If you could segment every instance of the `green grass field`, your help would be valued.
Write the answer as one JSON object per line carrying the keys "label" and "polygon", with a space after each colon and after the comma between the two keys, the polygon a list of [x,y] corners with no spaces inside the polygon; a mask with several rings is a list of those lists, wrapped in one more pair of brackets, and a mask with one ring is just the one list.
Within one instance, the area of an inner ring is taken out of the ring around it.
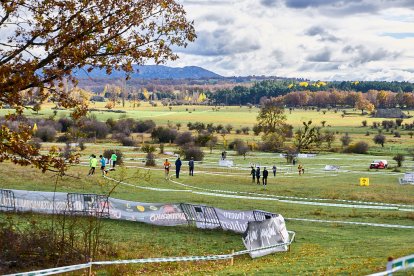
{"label": "green grass field", "polygon": [[[229,152],[230,158],[234,160],[237,168],[229,169],[216,167],[219,154],[216,150],[213,154],[206,154],[205,162],[196,165],[196,175],[192,177],[186,175],[185,171],[180,179],[181,183],[201,188],[251,192],[264,194],[318,198],[355,200],[394,203],[414,205],[414,185],[398,185],[398,179],[401,175],[390,170],[380,171],[368,171],[367,167],[373,157],[362,155],[322,154],[315,158],[299,159],[306,169],[305,175],[298,176],[295,169],[285,164],[284,160],[275,154],[251,153],[246,160]],[[117,266],[99,270],[103,273],[116,274],[122,273],[137,274],[141,273],[168,274],[242,274],[279,274],[310,275],[355,274],[360,275],[375,271],[383,270],[388,256],[398,257],[412,253],[414,238],[413,229],[397,229],[377,227],[293,221],[287,220],[287,229],[297,232],[297,238],[290,252],[276,254],[253,260],[246,256],[236,258],[234,266],[229,266],[227,261],[203,263]],[[185,227],[158,227],[130,222],[113,221],[107,220],[105,224],[108,236],[116,245],[120,253],[119,258],[132,258],[218,254],[243,249],[240,235],[218,231],[199,230]],[[235,199],[176,192],[156,192],[120,185],[111,196],[119,198],[143,202],[183,202],[209,205],[221,208],[247,210],[258,209],[282,214],[285,218],[299,218],[380,223],[408,225],[414,225],[414,213],[391,210],[359,209],[303,205],[273,201]],[[7,188],[50,191],[54,190],[54,181],[49,174],[42,174],[31,168],[24,169],[4,162],[0,167],[3,188]],[[82,176],[80,180],[65,178],[59,182],[58,190],[68,192],[82,192],[107,193],[115,184],[98,176],[86,177],[88,167],[78,167],[71,168],[70,174]],[[186,188],[163,179],[163,172],[156,167],[150,170],[151,177],[148,182],[134,176],[137,170],[146,170],[141,168],[133,168],[118,170],[109,176],[116,178],[125,177],[127,182],[135,185],[179,189]],[[250,162],[264,166],[276,164],[280,170],[276,178],[270,177],[267,189],[252,183],[247,171]],[[143,157],[142,153],[124,150],[126,154],[126,165],[141,167],[139,158]],[[329,164],[341,166],[341,171],[336,173],[322,171],[324,166]],[[83,160],[91,152],[99,152],[101,145],[88,145]],[[370,187],[359,187],[359,177],[370,177]],[[412,170],[414,162],[405,162],[404,172]],[[161,159],[167,156],[157,156]]]}
{"label": "green grass field", "polygon": [[[277,154],[251,152],[244,158],[228,150],[228,156],[236,165],[232,168],[217,167],[222,143],[210,154],[207,148],[203,163],[197,163],[195,177],[187,176],[185,163],[179,183],[164,180],[161,160],[171,157],[157,154],[157,167],[150,169],[143,167],[142,159],[145,154],[132,148],[121,147],[107,141],[100,141],[96,144],[87,144],[86,150],[82,152],[81,162],[86,162],[91,153],[99,154],[107,147],[118,147],[124,154],[126,168],[119,169],[109,175],[134,185],[178,189],[191,189],[179,184],[190,185],[192,190],[211,189],[255,193],[269,195],[328,199],[326,203],[341,203],[337,200],[368,201],[410,205],[414,205],[414,185],[399,185],[398,180],[403,174],[414,170],[414,162],[408,157],[400,170],[368,170],[369,163],[375,159],[387,159],[392,168],[397,164],[391,159],[396,152],[404,152],[414,146],[414,142],[404,130],[400,139],[387,134],[388,140],[384,148],[373,145],[372,138],[376,130],[362,127],[361,120],[367,120],[369,125],[374,121],[382,120],[360,115],[356,112],[341,118],[342,113],[295,110],[288,116],[288,122],[298,128],[302,121],[313,120],[316,125],[326,120],[327,129],[339,132],[334,146],[340,148],[339,136],[348,131],[352,136],[353,141],[366,140],[371,146],[369,155],[358,155],[334,153],[320,153],[314,158],[302,158],[298,160],[305,166],[305,174],[299,177],[296,167],[289,165]],[[296,239],[289,252],[274,254],[254,260],[247,256],[236,257],[233,267],[226,261],[115,266],[96,269],[100,275],[137,275],[145,273],[157,275],[278,275],[364,275],[372,272],[385,270],[386,261],[388,256],[399,257],[414,253],[414,230],[333,223],[323,223],[287,220],[286,224],[288,229],[296,232]],[[106,238],[112,242],[118,253],[115,259],[221,254],[243,249],[241,235],[222,231],[199,230],[189,227],[161,227],[125,221],[105,220],[104,225]],[[249,210],[256,209],[282,214],[286,218],[292,218],[394,224],[414,226],[414,212],[393,210],[364,209],[300,204],[295,202],[227,198],[184,192],[156,192],[119,184],[111,195],[112,197],[141,202],[154,202],[158,203],[179,202],[203,204],[225,209]],[[223,107],[218,111],[213,111],[210,107],[192,106],[174,107],[171,111],[166,107],[154,107],[144,104],[137,109],[126,107],[127,114],[117,114],[106,112],[91,112],[100,120],[123,117],[139,119],[152,119],[158,124],[196,122],[231,124],[236,128],[254,125],[258,110],[245,107]],[[55,177],[49,173],[44,174],[30,167],[19,167],[6,162],[0,164],[1,188],[46,191],[54,191]],[[74,166],[68,173],[80,178],[65,177],[59,180],[57,191],[107,194],[115,184],[98,175],[87,177],[88,166]],[[250,163],[270,168],[275,164],[278,168],[277,177],[270,176],[267,188],[252,183],[249,174]],[[259,141],[261,136],[232,134],[226,140],[237,138]],[[45,106],[38,115],[28,114],[34,117],[47,117],[54,114],[49,106]],[[359,187],[359,177],[370,177],[370,187]],[[340,172],[323,171],[326,164],[340,166]],[[138,177],[137,172],[149,171],[150,180]],[[68,111],[59,110],[57,117],[68,115]],[[165,151],[173,151],[176,147],[167,145]],[[11,110],[0,110],[0,115],[6,114]],[[91,108],[102,108],[101,103]],[[366,131],[371,131],[371,136],[365,136]],[[30,214],[45,220],[49,218]],[[414,275],[412,269],[406,275]],[[45,149],[51,144],[44,144]]]}

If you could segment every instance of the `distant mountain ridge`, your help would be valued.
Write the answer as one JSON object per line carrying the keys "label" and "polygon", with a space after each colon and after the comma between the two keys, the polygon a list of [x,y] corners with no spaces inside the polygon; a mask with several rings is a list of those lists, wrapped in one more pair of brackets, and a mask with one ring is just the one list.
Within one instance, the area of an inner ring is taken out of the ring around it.
{"label": "distant mountain ridge", "polygon": [[[223,78],[223,77],[213,72],[197,66],[175,67],[170,67],[162,65],[145,65],[141,66],[137,65],[133,65],[134,72],[129,75],[131,79],[137,78],[146,79],[194,79]],[[85,70],[81,70],[74,72],[74,76],[80,79],[86,79],[90,78],[97,79],[114,79],[125,78],[126,74],[122,71],[113,71],[111,75],[107,75],[104,69],[95,68],[89,73]]]}

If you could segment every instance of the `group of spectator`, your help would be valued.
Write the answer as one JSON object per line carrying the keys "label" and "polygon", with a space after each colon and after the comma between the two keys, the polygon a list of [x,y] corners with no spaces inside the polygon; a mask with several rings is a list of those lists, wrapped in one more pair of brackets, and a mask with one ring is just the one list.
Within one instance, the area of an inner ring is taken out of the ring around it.
{"label": "group of spectator", "polygon": [[[180,157],[178,157],[175,162],[176,174],[176,178],[179,178],[180,173],[182,164]],[[168,179],[169,175],[170,167],[171,167],[171,163],[166,159],[163,165],[164,165],[165,179]],[[188,163],[189,169],[189,174],[190,176],[194,176],[194,159],[195,158],[191,157]]]}

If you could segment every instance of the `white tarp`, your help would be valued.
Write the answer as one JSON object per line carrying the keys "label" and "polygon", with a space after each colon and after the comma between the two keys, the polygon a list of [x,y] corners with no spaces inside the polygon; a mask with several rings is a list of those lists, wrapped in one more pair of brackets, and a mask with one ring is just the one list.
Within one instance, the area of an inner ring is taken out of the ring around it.
{"label": "white tarp", "polygon": [[232,167],[234,165],[233,160],[224,159],[220,159],[219,162],[219,166],[226,167]]}
{"label": "white tarp", "polygon": [[[243,242],[247,250],[253,249],[272,246],[289,242],[289,235],[285,223],[283,216],[279,215],[262,221],[252,221],[248,222],[247,229],[243,235]],[[267,249],[255,251],[249,253],[252,258],[256,258],[276,252],[288,251],[288,245],[281,246]]]}
{"label": "white tarp", "polygon": [[326,165],[324,169],[326,171],[338,171],[340,167],[339,166],[331,165]]}

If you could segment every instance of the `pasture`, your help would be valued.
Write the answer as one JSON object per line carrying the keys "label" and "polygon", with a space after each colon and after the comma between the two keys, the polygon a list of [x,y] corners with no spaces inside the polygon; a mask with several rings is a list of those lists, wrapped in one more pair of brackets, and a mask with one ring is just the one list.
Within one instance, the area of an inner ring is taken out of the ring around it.
{"label": "pasture", "polygon": [[[393,210],[364,209],[300,204],[303,199],[292,202],[253,199],[237,199],[179,192],[159,192],[146,190],[131,186],[118,185],[111,196],[118,198],[142,202],[182,202],[208,205],[226,209],[250,210],[258,209],[282,214],[287,220],[287,228],[298,233],[290,252],[275,254],[253,260],[246,256],[236,258],[234,266],[229,266],[227,261],[200,263],[146,265],[116,266],[98,270],[111,274],[127,273],[182,274],[197,273],[202,274],[301,274],[305,275],[362,274],[383,270],[388,256],[400,256],[411,254],[414,240],[413,230],[335,223],[295,221],[294,218],[408,225],[413,225],[413,212]],[[178,182],[164,180],[161,164],[166,155],[158,155],[157,167],[148,169],[142,163],[143,153],[122,147],[125,156],[125,167],[109,174],[110,178],[121,179],[133,185],[177,189],[213,189],[254,193],[259,197],[266,195],[326,199],[325,203],[342,203],[338,200],[382,202],[414,206],[414,185],[398,185],[398,179],[403,173],[390,170],[367,170],[368,166],[374,157],[365,155],[321,154],[314,158],[303,158],[299,160],[306,168],[305,175],[299,176],[295,167],[288,165],[279,155],[255,152],[249,154],[245,160],[231,151],[227,156],[235,162],[235,168],[218,168],[219,151],[207,153],[204,161],[196,164],[196,172],[194,177],[187,176],[186,165]],[[187,227],[160,227],[131,222],[106,220],[104,224],[106,237],[114,243],[119,253],[117,259],[148,257],[199,255],[228,253],[233,249],[242,249],[241,236],[236,234],[219,231],[199,230]],[[3,188],[49,191],[54,189],[54,180],[48,173],[43,174],[29,168],[20,168],[4,162],[0,167]],[[69,174],[80,176],[80,180],[67,177],[59,180],[57,191],[105,194],[116,184],[102,178],[99,173],[92,177],[86,177],[88,167],[77,166],[70,169]],[[249,163],[270,167],[275,163],[278,168],[277,177],[270,176],[266,190],[260,185],[252,183],[249,174]],[[100,153],[103,145],[88,144],[82,160],[84,166],[90,152]],[[370,177],[370,187],[359,187],[359,177]],[[338,172],[324,172],[325,165],[341,166]],[[414,161],[404,162],[403,171],[412,171]],[[149,171],[150,178],[145,180],[137,176],[137,172]]]}
{"label": "pasture", "polygon": [[[414,234],[412,229],[387,228],[368,225],[346,224],[342,222],[355,222],[414,226],[414,185],[399,185],[398,180],[403,174],[414,170],[414,162],[407,156],[402,168],[395,169],[396,162],[391,159],[397,153],[406,153],[414,144],[407,131],[401,129],[401,138],[394,138],[391,133],[385,133],[388,140],[384,148],[373,143],[372,138],[378,131],[371,128],[372,122],[381,122],[381,118],[372,118],[349,109],[343,118],[341,111],[327,110],[295,110],[290,113],[286,110],[287,122],[297,128],[301,126],[301,122],[311,120],[318,126],[323,120],[327,126],[322,129],[336,132],[335,148],[341,149],[339,137],[348,131],[354,141],[367,141],[370,146],[369,154],[364,155],[321,152],[314,158],[302,158],[298,160],[305,168],[305,174],[299,176],[296,168],[277,153],[249,152],[245,159],[232,151],[228,151],[228,157],[236,163],[233,168],[219,167],[218,162],[223,146],[223,138],[218,134],[219,142],[212,153],[204,147],[205,160],[196,163],[194,178],[187,175],[186,161],[180,179],[165,180],[162,165],[164,158],[174,159],[171,155],[156,154],[156,167],[144,167],[145,153],[134,147],[122,147],[109,140],[88,143],[85,150],[81,152],[81,164],[70,168],[68,174],[75,177],[63,177],[55,187],[55,179],[51,173],[42,173],[30,167],[19,167],[7,162],[0,163],[1,187],[7,189],[72,192],[106,194],[114,188],[115,182],[101,177],[99,172],[91,177],[87,177],[89,156],[93,153],[99,155],[107,148],[119,148],[124,154],[124,166],[110,173],[109,177],[127,182],[132,185],[117,185],[110,197],[141,202],[168,203],[182,202],[207,205],[225,209],[242,210],[251,210],[255,209],[282,214],[286,219],[287,229],[296,232],[296,239],[289,252],[273,254],[253,260],[246,256],[236,258],[233,267],[226,261],[115,266],[96,269],[102,275],[137,275],[143,273],[177,275],[187,274],[236,275],[288,274],[293,275],[329,275],[346,274],[361,275],[385,269],[386,260],[388,256],[399,257],[413,253]],[[243,248],[240,235],[216,230],[201,230],[188,227],[160,227],[133,222],[104,220],[104,237],[114,247],[113,259],[222,254]],[[146,103],[137,108],[127,106],[123,109],[126,113],[107,112],[101,102],[90,106],[102,110],[90,112],[89,116],[93,116],[102,121],[113,118],[153,119],[157,125],[182,124],[180,131],[187,130],[186,123],[199,121],[205,123],[230,124],[236,129],[255,124],[258,109],[234,106],[222,107],[217,111],[208,106],[175,106],[171,108],[161,106],[153,107]],[[143,189],[138,186],[165,188],[178,190],[239,192],[240,196],[250,196],[253,198],[235,198],[216,195],[178,191],[160,192]],[[250,165],[266,166],[270,173],[267,188],[251,182]],[[351,207],[342,205],[356,204],[360,201],[404,205],[407,210]],[[44,105],[38,115],[26,110],[30,117],[38,118],[54,116],[58,118],[68,116],[69,111],[59,109],[55,115],[50,105]],[[49,217],[35,214],[10,215],[0,214],[1,219],[11,217],[23,224],[32,218],[49,224]],[[369,164],[375,159],[388,159],[391,168],[385,170],[368,170]],[[233,132],[226,137],[227,142],[237,138],[249,141],[260,141],[260,136],[237,134]],[[371,186],[366,187],[359,186],[359,177],[369,177]],[[339,171],[324,171],[326,165],[340,166]],[[44,151],[52,145],[63,147],[62,143],[42,143]],[[173,145],[166,145],[165,152],[173,152],[178,148]],[[277,165],[277,176],[273,177],[271,170],[272,165]],[[6,115],[11,110],[1,109],[0,115]],[[368,121],[368,127],[362,127],[362,120]],[[141,177],[144,171],[150,178]],[[303,221],[313,219],[319,222]]]}

